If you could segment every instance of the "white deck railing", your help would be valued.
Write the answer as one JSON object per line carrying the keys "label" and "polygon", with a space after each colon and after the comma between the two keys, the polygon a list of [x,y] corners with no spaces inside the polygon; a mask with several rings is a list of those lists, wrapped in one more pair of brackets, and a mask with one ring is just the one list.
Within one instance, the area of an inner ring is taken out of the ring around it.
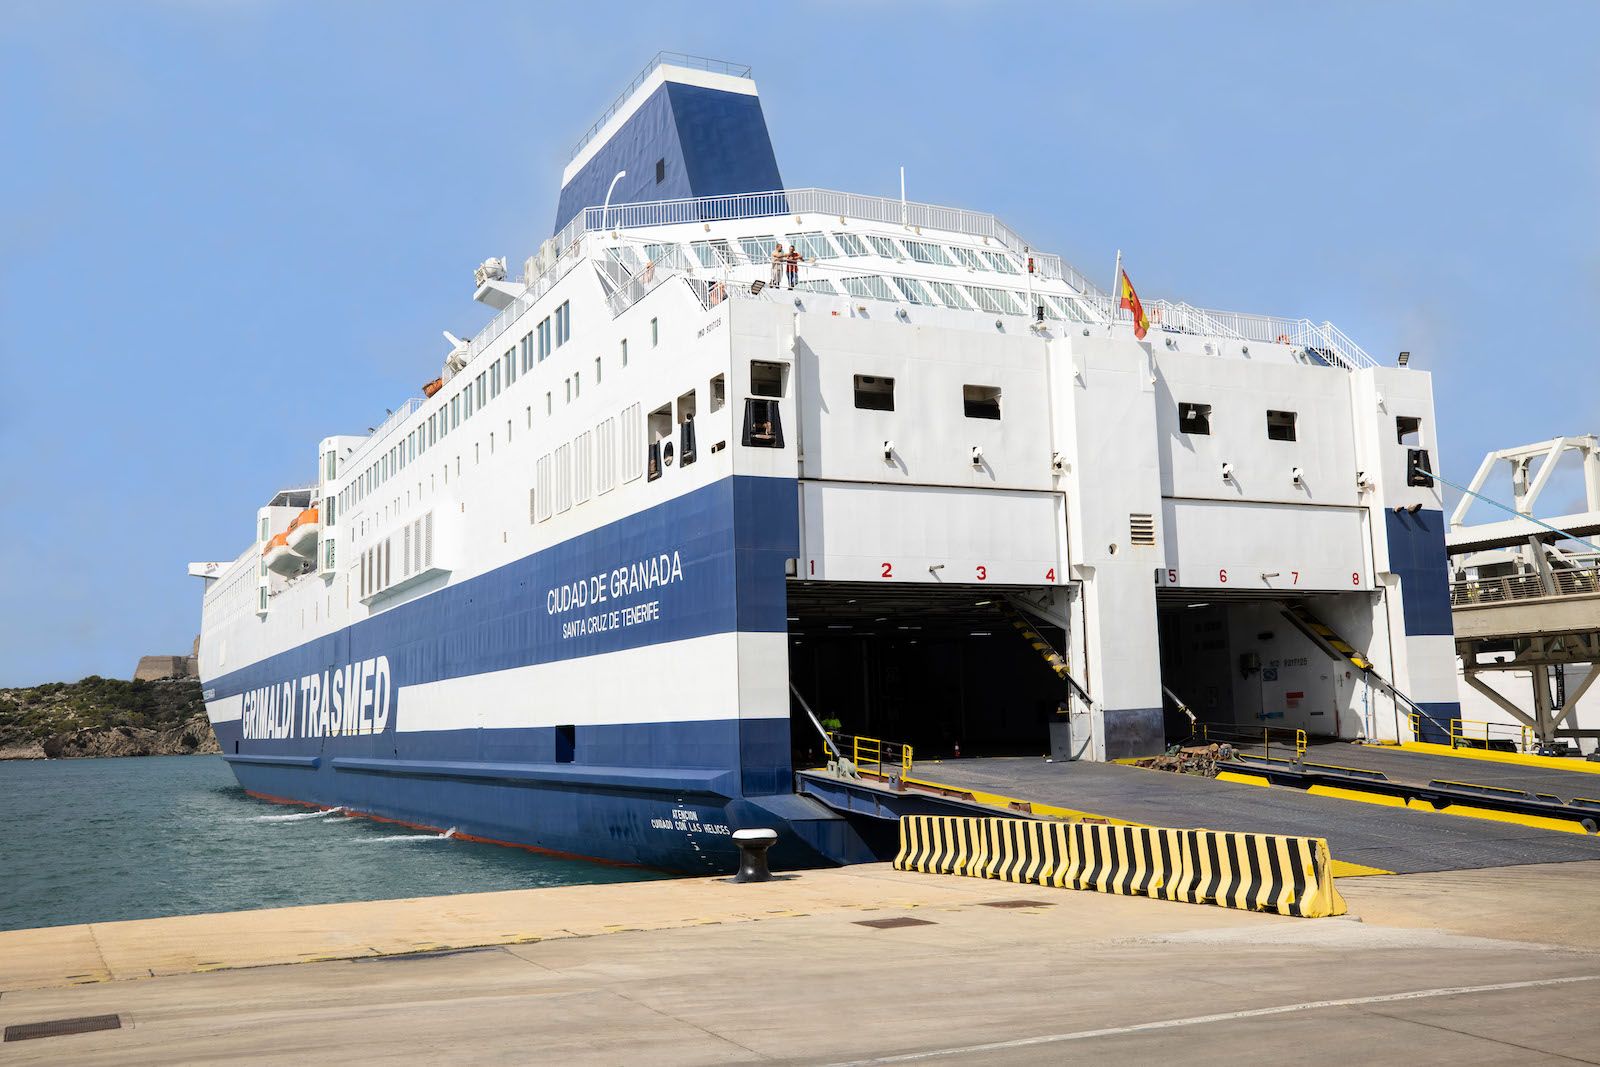
{"label": "white deck railing", "polygon": [[1450,587],[1451,607],[1466,607],[1555,597],[1600,595],[1600,568],[1574,570],[1554,570],[1551,575],[1555,588],[1553,592],[1547,589],[1541,576],[1537,574],[1522,574],[1452,581]]}

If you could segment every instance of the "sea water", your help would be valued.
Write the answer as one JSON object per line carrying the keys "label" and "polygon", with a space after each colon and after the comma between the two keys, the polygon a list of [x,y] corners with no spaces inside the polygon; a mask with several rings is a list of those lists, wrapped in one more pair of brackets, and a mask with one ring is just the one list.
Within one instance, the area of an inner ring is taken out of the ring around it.
{"label": "sea water", "polygon": [[321,813],[259,801],[244,794],[220,756],[0,761],[0,930],[308,904],[645,879],[662,876],[646,871],[551,857],[520,849],[476,843],[337,813]]}

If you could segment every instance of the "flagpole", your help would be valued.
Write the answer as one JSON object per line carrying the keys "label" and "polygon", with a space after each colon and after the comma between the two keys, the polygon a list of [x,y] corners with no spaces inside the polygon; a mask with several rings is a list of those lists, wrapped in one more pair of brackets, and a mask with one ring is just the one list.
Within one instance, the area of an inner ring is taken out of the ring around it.
{"label": "flagpole", "polygon": [[1114,327],[1119,314],[1120,295],[1122,284],[1122,271],[1121,264],[1122,254],[1119,247],[1116,254],[1116,262],[1113,285],[1111,290],[1110,305],[1110,320],[1108,326],[1108,337],[1114,332]]}

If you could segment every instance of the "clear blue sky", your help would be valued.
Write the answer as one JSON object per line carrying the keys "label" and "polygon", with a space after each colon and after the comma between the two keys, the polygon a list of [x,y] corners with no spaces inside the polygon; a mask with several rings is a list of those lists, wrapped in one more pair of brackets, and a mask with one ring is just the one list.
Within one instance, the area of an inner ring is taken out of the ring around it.
{"label": "clear blue sky", "polygon": [[242,1],[9,3],[0,27],[0,359],[8,402],[0,406],[0,685],[130,673],[139,654],[186,652],[198,627],[200,583],[184,574],[188,560],[232,559],[250,539],[254,510],[279,484],[310,480],[322,435],[361,431],[438,372],[442,327],[468,335],[489,317],[471,298],[471,268],[489,254],[520,261],[550,232],[562,165],[574,141],[651,54],[665,48],[753,64],[786,183],[892,194],[903,163],[911,198],[987,210],[1107,284],[1118,246],[1141,292],[1208,306],[1329,318],[1383,359],[1404,347],[1435,377],[1445,475],[1464,481],[1486,449],[1562,434],[1600,431],[1600,389],[1587,325],[1600,309],[1599,5],[1591,3],[849,3],[791,4],[274,3]]}

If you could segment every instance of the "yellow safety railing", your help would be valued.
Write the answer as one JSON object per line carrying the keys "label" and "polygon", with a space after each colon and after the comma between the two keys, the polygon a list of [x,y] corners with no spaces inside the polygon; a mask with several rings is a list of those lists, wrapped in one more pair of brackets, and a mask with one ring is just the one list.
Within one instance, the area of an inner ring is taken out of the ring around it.
{"label": "yellow safety railing", "polygon": [[[1217,732],[1220,740],[1226,740],[1234,742],[1247,741],[1253,743],[1255,738],[1255,731],[1245,728],[1236,728],[1200,722],[1199,733],[1202,741],[1209,743],[1211,732]],[[1280,736],[1279,745],[1284,744],[1282,738],[1290,733],[1289,728],[1262,727],[1260,731],[1261,743],[1265,754],[1270,756],[1274,733]],[[1305,730],[1296,728],[1293,732],[1294,749],[1296,758],[1303,758],[1308,748],[1308,736]]]}
{"label": "yellow safety railing", "polygon": [[[1534,751],[1533,730],[1526,725],[1501,723],[1453,718],[1449,724],[1450,747],[1492,748],[1494,742],[1510,742],[1516,746],[1516,751],[1525,753]],[[1499,735],[1494,735],[1490,731],[1500,731]]]}
{"label": "yellow safety railing", "polygon": [[887,778],[886,765],[891,771],[897,767],[902,777],[909,776],[913,763],[913,748],[908,744],[890,742],[870,737],[829,733],[841,752],[847,753],[857,770]]}

